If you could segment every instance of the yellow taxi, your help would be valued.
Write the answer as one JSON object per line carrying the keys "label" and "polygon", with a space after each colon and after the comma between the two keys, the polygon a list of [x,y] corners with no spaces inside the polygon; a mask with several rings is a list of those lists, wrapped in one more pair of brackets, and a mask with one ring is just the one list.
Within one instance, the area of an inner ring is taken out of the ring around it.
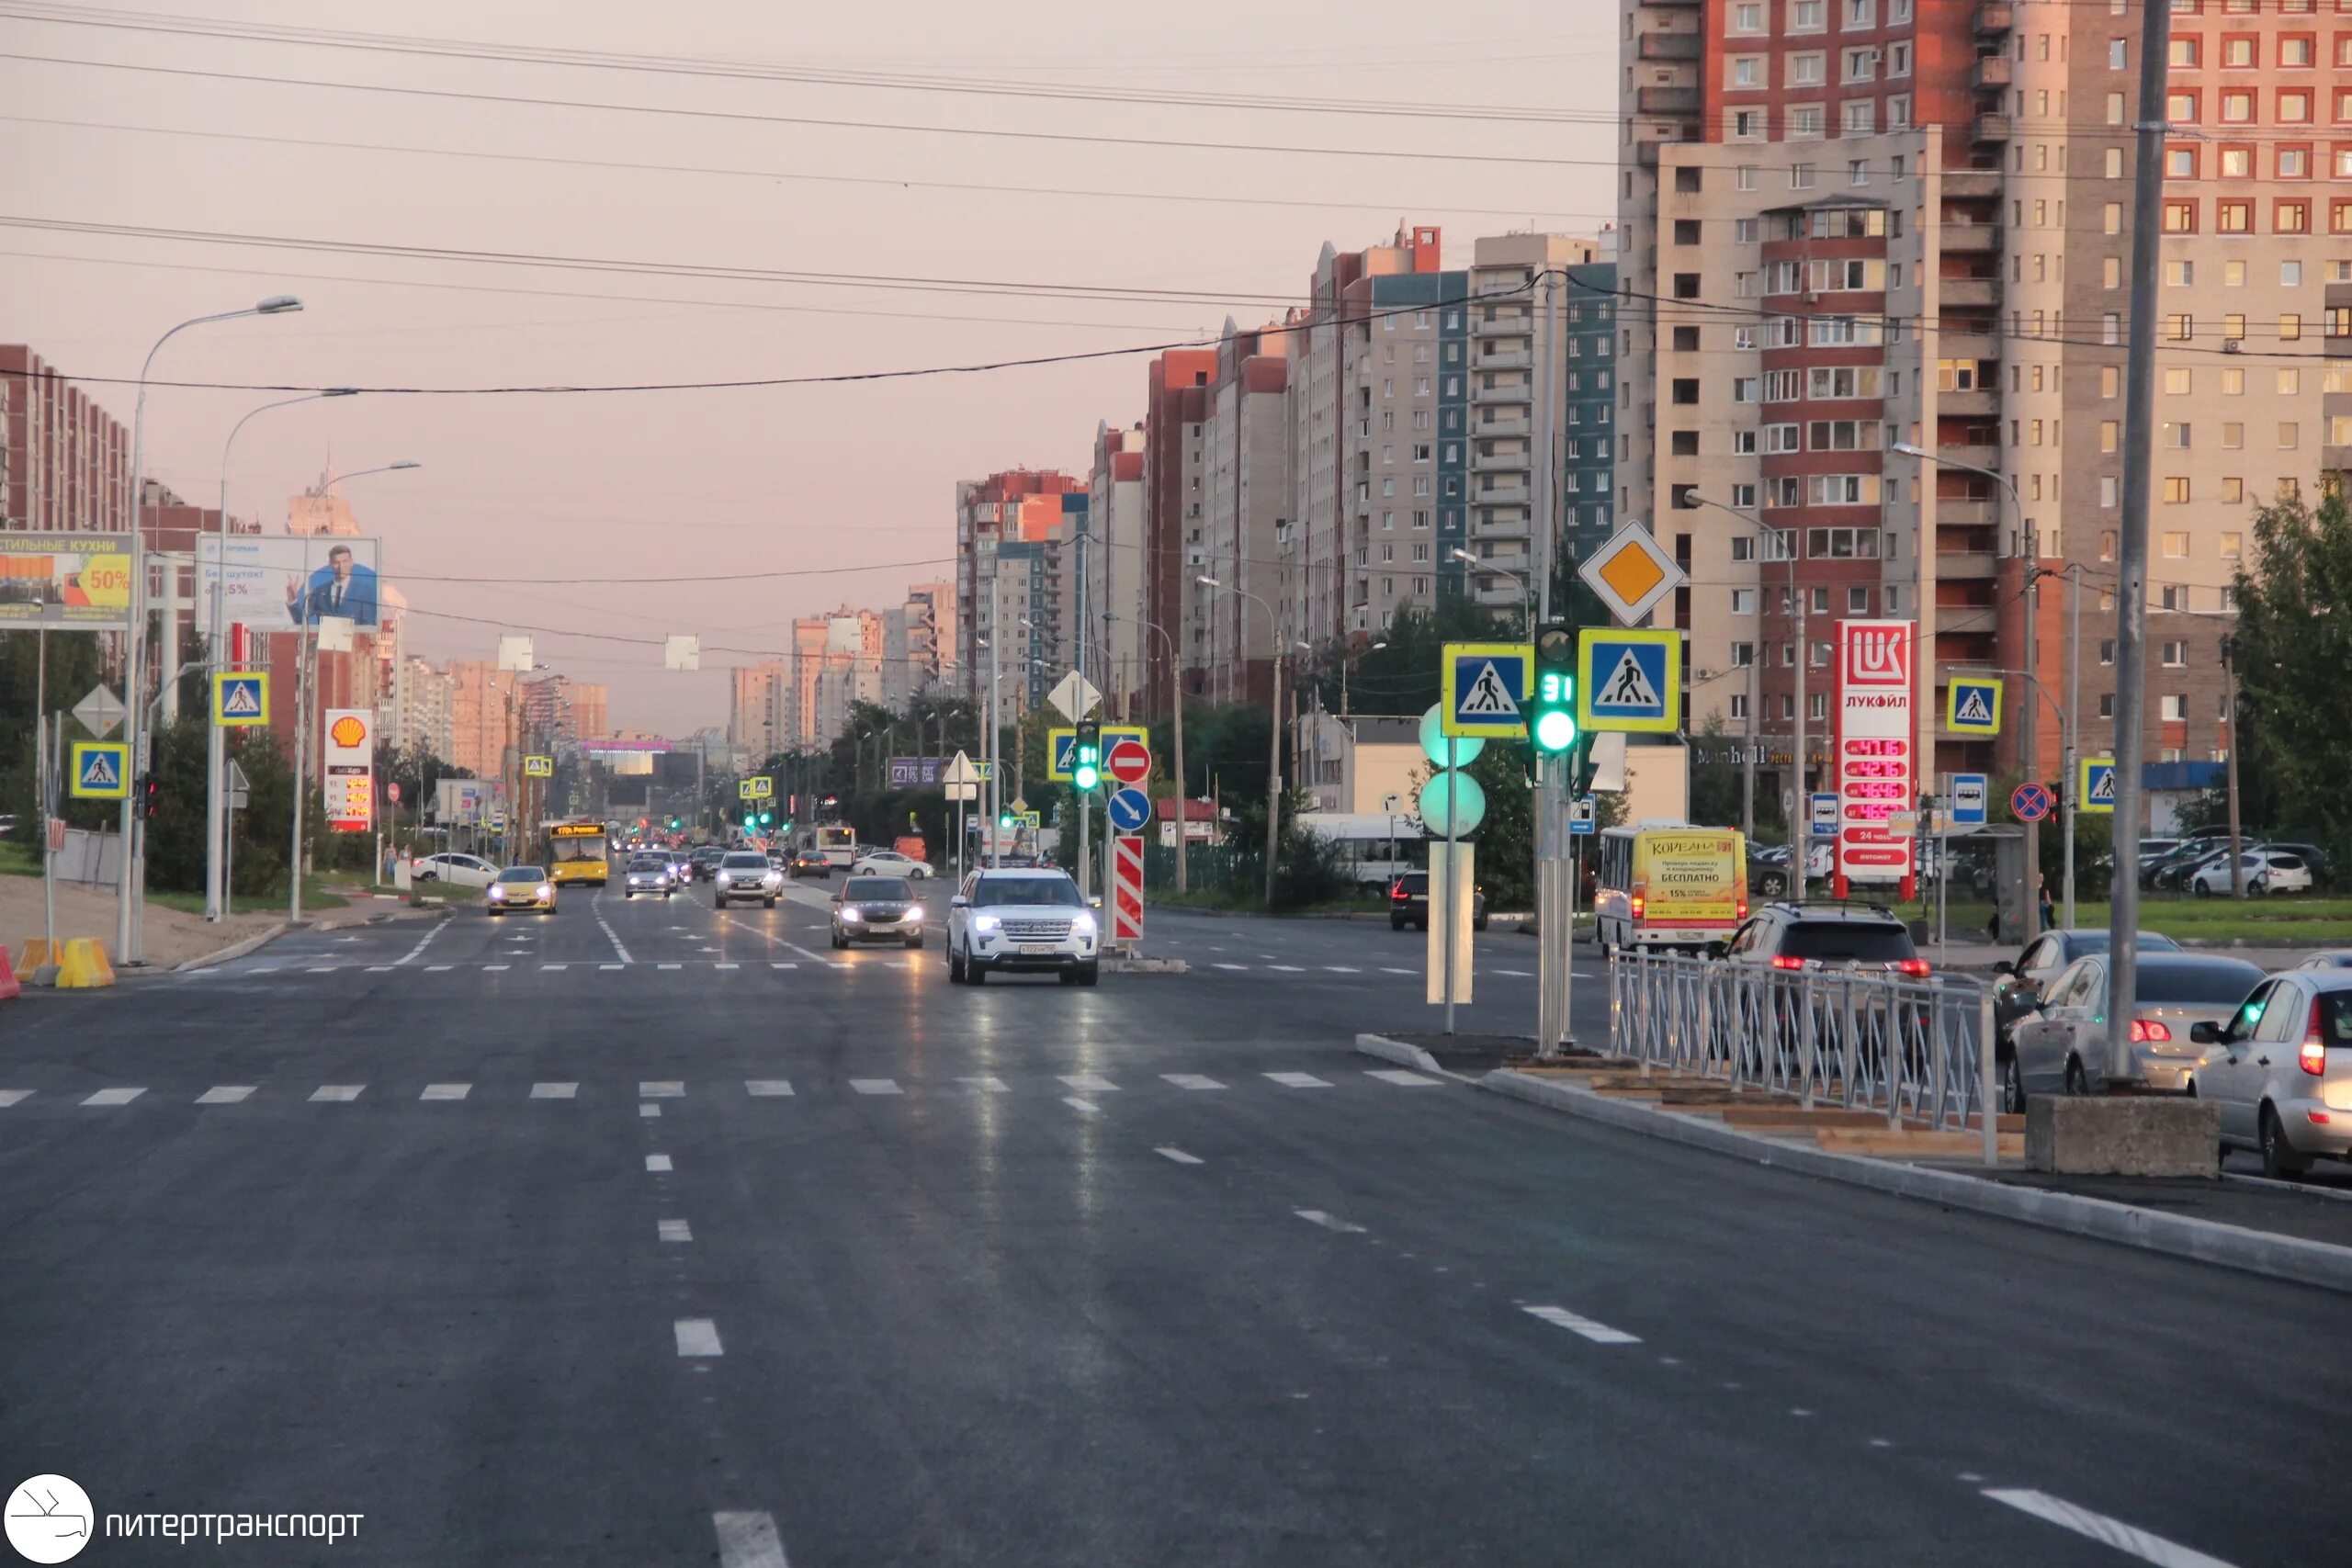
{"label": "yellow taxi", "polygon": [[510,866],[500,871],[485,890],[485,909],[492,918],[510,911],[526,909],[553,913],[557,910],[558,887],[542,866]]}

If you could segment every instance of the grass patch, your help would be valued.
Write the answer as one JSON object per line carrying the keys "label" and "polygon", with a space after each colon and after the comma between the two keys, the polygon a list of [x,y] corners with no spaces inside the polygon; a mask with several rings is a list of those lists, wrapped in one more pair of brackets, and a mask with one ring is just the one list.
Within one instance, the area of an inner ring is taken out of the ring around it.
{"label": "grass patch", "polygon": [[[2143,896],[2139,927],[2180,940],[2222,941],[2234,938],[2253,941],[2320,943],[2352,941],[2352,897],[2285,895],[2233,900],[2227,897]],[[1951,936],[1962,941],[1984,940],[1993,907],[1988,903],[1954,901],[1948,907],[1948,929]],[[2110,919],[2110,905],[2104,901],[2078,901],[2076,924],[2090,928],[2105,928]],[[1896,914],[1908,920],[1930,921],[1933,909],[1920,901],[1894,906]]]}

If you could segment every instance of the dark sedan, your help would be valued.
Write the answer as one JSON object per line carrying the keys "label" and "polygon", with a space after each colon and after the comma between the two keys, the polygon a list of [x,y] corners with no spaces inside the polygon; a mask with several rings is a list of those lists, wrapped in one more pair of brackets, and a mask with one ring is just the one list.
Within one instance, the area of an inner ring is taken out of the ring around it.
{"label": "dark sedan", "polygon": [[841,950],[860,942],[890,942],[916,950],[923,945],[924,908],[908,878],[853,875],[833,897],[831,917],[831,947]]}
{"label": "dark sedan", "polygon": [[[1429,874],[1425,871],[1409,871],[1399,875],[1390,888],[1389,915],[1392,930],[1402,930],[1408,924],[1425,931],[1429,926]],[[1487,928],[1487,912],[1486,897],[1482,887],[1474,891],[1472,912],[1474,930],[1484,931]]]}

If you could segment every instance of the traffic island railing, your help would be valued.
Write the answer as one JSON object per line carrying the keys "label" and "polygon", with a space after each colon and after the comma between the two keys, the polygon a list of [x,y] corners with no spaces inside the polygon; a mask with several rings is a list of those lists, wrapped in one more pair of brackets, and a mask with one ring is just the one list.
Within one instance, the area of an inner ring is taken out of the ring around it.
{"label": "traffic island railing", "polygon": [[1610,961],[1611,1054],[1645,1078],[1660,1072],[1722,1084],[1728,1100],[1747,1093],[1791,1097],[1804,1111],[1823,1106],[1883,1114],[1891,1132],[1912,1126],[1944,1134],[1976,1129],[1984,1164],[1998,1163],[1997,1086],[1992,992],[1978,984],[1861,968],[1771,968],[1677,954],[1622,951]]}

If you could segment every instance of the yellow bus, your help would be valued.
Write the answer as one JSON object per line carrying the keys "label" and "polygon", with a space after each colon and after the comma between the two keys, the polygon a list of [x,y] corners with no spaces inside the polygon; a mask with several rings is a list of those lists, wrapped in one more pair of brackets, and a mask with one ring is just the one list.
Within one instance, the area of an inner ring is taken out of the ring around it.
{"label": "yellow bus", "polygon": [[543,857],[549,869],[550,880],[558,886],[577,883],[603,886],[607,883],[609,838],[606,826],[602,821],[582,818],[548,822],[544,829],[545,852]]}
{"label": "yellow bus", "polygon": [[1633,826],[1609,829],[1600,834],[1595,898],[1596,940],[1604,953],[1623,949],[1661,949],[1720,953],[1748,912],[1745,837],[1736,829],[1695,828],[1684,823],[1646,820]]}

